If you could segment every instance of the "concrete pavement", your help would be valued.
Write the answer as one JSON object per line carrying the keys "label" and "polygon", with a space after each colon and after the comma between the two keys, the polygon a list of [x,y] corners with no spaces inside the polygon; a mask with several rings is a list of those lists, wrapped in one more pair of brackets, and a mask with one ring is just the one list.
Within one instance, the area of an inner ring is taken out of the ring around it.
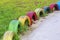
{"label": "concrete pavement", "polygon": [[52,14],[55,14],[47,17],[46,18],[43,22],[38,25],[39,27],[32,32],[29,36],[27,36],[25,40],[60,40],[60,11],[56,11]]}

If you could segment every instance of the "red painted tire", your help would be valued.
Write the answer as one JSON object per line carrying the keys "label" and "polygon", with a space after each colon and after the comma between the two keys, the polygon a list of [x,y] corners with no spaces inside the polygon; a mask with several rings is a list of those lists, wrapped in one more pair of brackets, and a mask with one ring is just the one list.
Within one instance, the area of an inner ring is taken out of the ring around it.
{"label": "red painted tire", "polygon": [[27,17],[28,15],[31,21],[31,25],[32,24],[32,20],[36,21],[38,18],[35,12],[33,11],[31,11],[27,13]]}
{"label": "red painted tire", "polygon": [[[58,10],[58,5],[56,4],[52,4],[51,3],[50,8],[51,11]],[[55,9],[54,10],[54,8],[55,8]]]}

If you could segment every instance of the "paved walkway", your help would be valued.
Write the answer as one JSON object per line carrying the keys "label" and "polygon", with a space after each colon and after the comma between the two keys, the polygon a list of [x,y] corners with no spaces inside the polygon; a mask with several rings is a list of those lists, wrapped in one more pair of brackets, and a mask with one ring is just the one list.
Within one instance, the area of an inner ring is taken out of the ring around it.
{"label": "paved walkway", "polygon": [[32,32],[27,38],[26,36],[26,40],[60,40],[60,11],[55,11],[53,14],[55,15],[51,15],[51,16],[46,18],[43,22],[39,24],[39,27]]}

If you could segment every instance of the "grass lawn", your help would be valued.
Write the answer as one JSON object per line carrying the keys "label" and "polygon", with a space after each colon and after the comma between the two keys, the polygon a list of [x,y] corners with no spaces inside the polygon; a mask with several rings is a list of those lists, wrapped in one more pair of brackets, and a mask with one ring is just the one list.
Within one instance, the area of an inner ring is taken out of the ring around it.
{"label": "grass lawn", "polygon": [[4,32],[8,30],[9,24],[10,21],[14,19],[17,19],[19,16],[24,15],[29,11],[33,11],[37,8],[47,6],[52,3],[54,3],[58,1],[56,0],[32,0],[34,1],[30,0],[0,0],[0,40],[2,36],[3,36]]}

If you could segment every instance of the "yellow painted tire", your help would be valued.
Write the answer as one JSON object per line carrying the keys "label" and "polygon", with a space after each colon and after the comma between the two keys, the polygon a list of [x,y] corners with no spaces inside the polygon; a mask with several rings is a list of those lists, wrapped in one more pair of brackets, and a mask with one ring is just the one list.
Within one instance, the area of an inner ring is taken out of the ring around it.
{"label": "yellow painted tire", "polygon": [[[44,10],[42,8],[39,8],[35,9],[35,11],[39,19],[40,15],[41,16],[40,14],[43,14],[41,15],[45,16]],[[40,13],[41,12],[43,13]]]}
{"label": "yellow painted tire", "polygon": [[21,22],[21,23],[23,27],[25,25],[25,21],[28,20],[28,25],[31,25],[31,21],[29,17],[27,16],[20,16],[18,20]]}
{"label": "yellow painted tire", "polygon": [[4,37],[3,35],[3,40],[13,40],[14,33],[12,31],[9,31],[5,32]]}

